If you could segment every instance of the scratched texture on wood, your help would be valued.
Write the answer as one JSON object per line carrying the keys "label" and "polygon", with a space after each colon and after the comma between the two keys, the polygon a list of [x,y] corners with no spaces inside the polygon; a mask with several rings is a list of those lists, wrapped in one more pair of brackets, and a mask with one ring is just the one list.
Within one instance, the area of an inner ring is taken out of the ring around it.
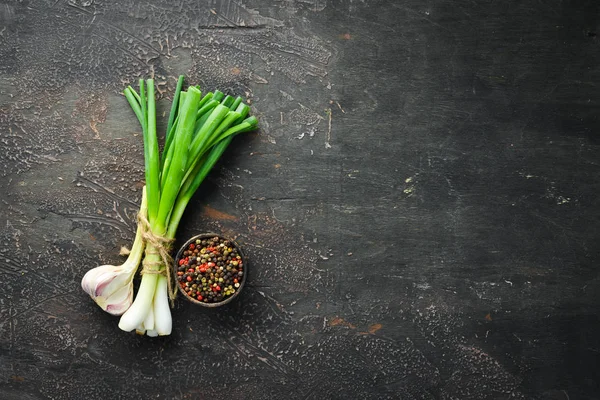
{"label": "scratched texture on wood", "polygon": [[[0,2],[0,389],[1,399],[271,399],[597,399],[600,387],[599,177],[600,27],[597,1],[504,2],[455,0],[357,1],[302,0],[194,1],[24,0]],[[180,301],[173,312],[175,330],[170,337],[155,339],[125,334],[117,329],[117,319],[100,311],[78,286],[85,271],[102,263],[119,263],[118,249],[132,241],[143,179],[143,151],[139,128],[120,93],[124,86],[152,74],[157,79],[162,113],[181,73],[204,87],[248,96],[261,123],[261,131],[238,138],[190,206],[178,238],[209,230],[237,237],[252,261],[248,287],[236,302],[221,310],[202,311]]]}

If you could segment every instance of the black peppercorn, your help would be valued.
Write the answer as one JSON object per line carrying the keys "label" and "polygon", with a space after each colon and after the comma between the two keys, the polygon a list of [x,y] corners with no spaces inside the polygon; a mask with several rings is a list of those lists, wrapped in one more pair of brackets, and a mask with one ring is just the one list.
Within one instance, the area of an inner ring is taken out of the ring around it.
{"label": "black peppercorn", "polygon": [[238,250],[230,241],[217,237],[195,241],[181,252],[182,256],[178,259],[177,278],[184,292],[198,301],[206,303],[213,303],[220,302],[235,294],[241,285],[237,282],[242,280],[243,272],[243,261]]}

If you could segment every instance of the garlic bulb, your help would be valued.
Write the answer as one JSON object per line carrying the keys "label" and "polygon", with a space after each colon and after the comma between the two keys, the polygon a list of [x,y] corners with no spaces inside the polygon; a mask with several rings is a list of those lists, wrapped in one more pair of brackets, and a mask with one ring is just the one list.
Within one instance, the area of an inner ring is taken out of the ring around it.
{"label": "garlic bulb", "polygon": [[[84,276],[81,282],[82,289],[104,310],[113,315],[121,315],[131,306],[133,299],[133,279],[140,263],[142,258],[145,246],[140,224],[138,224],[138,227],[133,245],[127,260],[121,266],[107,265],[103,265],[89,270]],[[141,201],[140,212],[147,213],[147,204],[145,188],[144,188]]]}

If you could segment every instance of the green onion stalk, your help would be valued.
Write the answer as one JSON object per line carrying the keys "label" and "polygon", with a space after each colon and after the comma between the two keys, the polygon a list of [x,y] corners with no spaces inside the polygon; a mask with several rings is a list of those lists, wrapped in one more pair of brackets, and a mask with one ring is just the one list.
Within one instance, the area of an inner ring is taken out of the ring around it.
{"label": "green onion stalk", "polygon": [[184,92],[183,87],[184,78],[180,75],[175,93],[167,126],[164,145],[160,153],[157,136],[154,80],[140,80],[139,94],[131,87],[126,88],[124,93],[142,128],[143,133],[146,186],[145,190],[146,212],[138,214],[138,231],[142,232],[145,244],[141,284],[132,304],[122,315],[119,322],[119,328],[125,331],[135,331],[150,336],[169,335],[173,329],[170,309],[177,292],[172,271],[171,247],[185,209],[196,190],[219,159],[236,134],[253,130],[257,127],[257,118],[248,115],[250,109],[241,97],[226,96],[218,91],[202,94],[198,87],[192,85]]}

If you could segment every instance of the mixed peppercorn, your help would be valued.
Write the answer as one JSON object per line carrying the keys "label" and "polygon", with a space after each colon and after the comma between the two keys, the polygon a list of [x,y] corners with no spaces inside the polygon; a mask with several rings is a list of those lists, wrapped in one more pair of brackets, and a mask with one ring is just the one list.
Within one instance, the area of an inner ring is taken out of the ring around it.
{"label": "mixed peppercorn", "polygon": [[184,292],[190,297],[204,303],[217,303],[225,300],[233,295],[240,287],[244,273],[243,260],[234,244],[223,238],[215,237],[210,239],[196,240],[188,245],[181,255],[177,267],[177,279]]}

